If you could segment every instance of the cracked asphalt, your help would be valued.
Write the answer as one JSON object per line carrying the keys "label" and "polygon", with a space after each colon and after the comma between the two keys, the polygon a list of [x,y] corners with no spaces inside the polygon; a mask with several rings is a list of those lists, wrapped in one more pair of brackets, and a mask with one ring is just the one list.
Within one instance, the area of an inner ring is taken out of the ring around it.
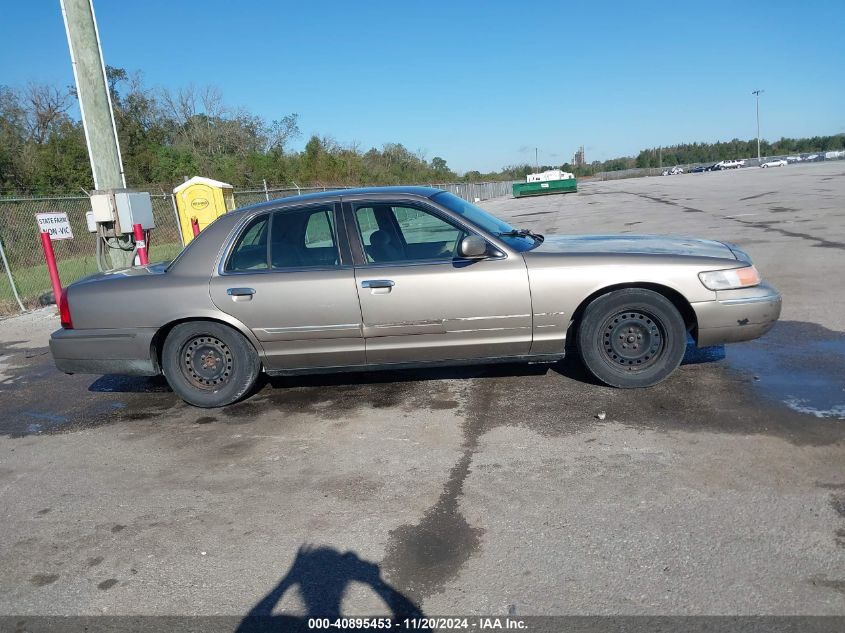
{"label": "cracked asphalt", "polygon": [[760,340],[693,355],[670,380],[649,390],[621,391],[594,384],[573,358],[555,366],[502,366],[266,380],[252,398],[221,410],[198,410],[184,404],[158,379],[59,374],[45,345],[58,320],[49,308],[0,322],[0,615],[141,614],[394,614],[416,609],[426,614],[675,614],[680,615],[845,614],[845,243],[845,162],[580,184],[577,195],[484,201],[481,206],[519,226],[546,233],[665,233],[726,239],[738,243],[785,296],[782,322]]}

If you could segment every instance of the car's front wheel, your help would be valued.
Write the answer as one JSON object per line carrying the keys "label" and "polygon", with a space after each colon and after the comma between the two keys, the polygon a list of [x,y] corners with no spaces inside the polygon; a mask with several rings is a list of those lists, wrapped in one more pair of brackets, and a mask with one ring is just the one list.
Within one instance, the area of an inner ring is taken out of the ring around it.
{"label": "car's front wheel", "polygon": [[588,305],[578,324],[576,342],[582,361],[588,370],[599,380],[611,386],[622,388],[633,388],[653,386],[668,377],[680,364],[686,348],[686,327],[682,317],[671,301],[660,294],[646,289],[623,289],[600,296]]}
{"label": "car's front wheel", "polygon": [[188,403],[198,407],[209,408],[220,407],[236,402],[252,389],[260,372],[260,361],[254,348],[242,334],[224,324],[208,321],[196,321],[178,324],[168,334],[162,349],[162,370],[173,391]]}

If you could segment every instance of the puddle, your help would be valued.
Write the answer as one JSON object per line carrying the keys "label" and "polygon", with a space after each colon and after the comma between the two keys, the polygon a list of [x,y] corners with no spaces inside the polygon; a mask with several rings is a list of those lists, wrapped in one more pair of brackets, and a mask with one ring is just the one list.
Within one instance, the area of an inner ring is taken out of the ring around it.
{"label": "puddle", "polygon": [[100,376],[89,386],[88,390],[92,392],[111,393],[161,393],[170,392],[171,390],[163,376],[155,376],[151,377],[143,376],[129,376],[123,375],[110,374]]}
{"label": "puddle", "polygon": [[709,363],[725,359],[726,353],[724,345],[719,345],[701,348],[696,347],[695,342],[692,337],[688,335],[687,345],[683,359],[681,364],[685,365],[690,364]]}
{"label": "puddle", "polygon": [[777,323],[771,332],[758,340],[728,346],[726,357],[729,365],[746,375],[766,397],[776,400],[796,412],[819,418],[844,420],[845,416],[845,333],[836,332],[816,324],[791,321],[782,321]]}

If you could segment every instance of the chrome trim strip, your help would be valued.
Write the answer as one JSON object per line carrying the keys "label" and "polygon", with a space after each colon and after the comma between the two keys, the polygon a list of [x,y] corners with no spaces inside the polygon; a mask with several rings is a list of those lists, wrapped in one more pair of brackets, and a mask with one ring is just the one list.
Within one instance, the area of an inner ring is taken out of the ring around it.
{"label": "chrome trim strip", "polygon": [[502,331],[527,330],[532,329],[528,326],[515,326],[513,327],[482,328],[470,329],[456,330],[452,329],[448,329],[446,333],[468,333],[479,332]]}
{"label": "chrome trim strip", "polygon": [[260,331],[269,334],[298,333],[351,330],[360,331],[360,324],[356,323],[348,324],[318,325],[295,326],[274,328],[255,328]]}
{"label": "chrome trim strip", "polygon": [[498,320],[503,319],[526,318],[532,316],[529,314],[518,314],[514,315],[490,315],[486,316],[464,317],[458,317],[454,318],[446,319],[446,321],[470,321],[481,320],[494,319]]}
{"label": "chrome trim strip", "polygon": [[420,321],[413,321],[392,323],[380,324],[367,324],[366,327],[376,329],[404,328],[407,327],[435,327],[442,326],[445,322],[442,320],[422,320]]}
{"label": "chrome trim strip", "polygon": [[[499,321],[506,319],[513,319],[530,317],[529,313],[520,315],[502,315],[467,317],[461,317],[442,319],[410,321],[378,324],[366,324],[366,327],[376,329],[384,329],[414,327],[430,327],[445,326],[463,324],[467,322],[484,320]],[[448,329],[447,332],[464,332],[511,329],[530,329],[530,326],[510,326],[512,327],[490,328],[460,329]]]}

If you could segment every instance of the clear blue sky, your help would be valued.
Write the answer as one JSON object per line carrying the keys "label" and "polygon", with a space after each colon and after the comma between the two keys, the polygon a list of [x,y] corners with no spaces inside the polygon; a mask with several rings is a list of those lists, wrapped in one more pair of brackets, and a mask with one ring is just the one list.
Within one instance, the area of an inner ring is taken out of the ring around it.
{"label": "clear blue sky", "polygon": [[[142,71],[148,84],[172,87],[193,83],[218,85],[229,104],[242,106],[269,119],[299,112],[303,144],[311,133],[330,135],[342,143],[359,142],[363,149],[394,141],[445,158],[453,169],[486,171],[521,162],[533,162],[536,146],[542,163],[564,163],[582,143],[590,160],[633,154],[642,148],[685,142],[751,138],[756,134],[753,89],[766,89],[761,99],[762,135],[769,139],[845,132],[845,6],[842,1],[717,1],[572,3],[560,2],[319,1],[94,0],[106,64]],[[30,81],[69,84],[73,82],[59,0],[5,0],[0,25],[0,85],[21,86]]]}

